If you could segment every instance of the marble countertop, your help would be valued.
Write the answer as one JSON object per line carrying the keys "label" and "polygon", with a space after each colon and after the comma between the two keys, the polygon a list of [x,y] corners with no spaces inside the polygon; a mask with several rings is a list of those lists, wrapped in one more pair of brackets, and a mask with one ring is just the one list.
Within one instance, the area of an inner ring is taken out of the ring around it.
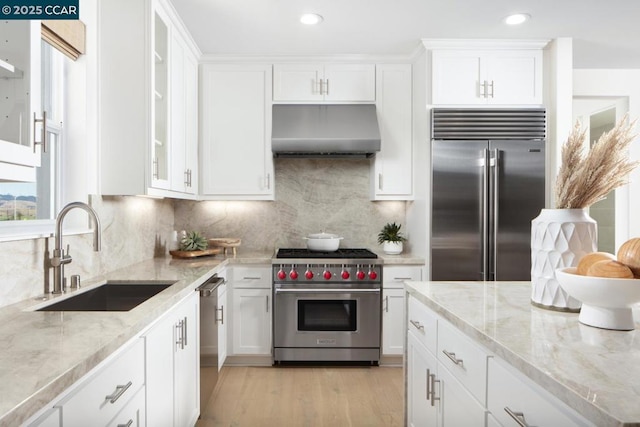
{"label": "marble countertop", "polygon": [[[249,257],[230,260],[220,257],[208,257],[189,260],[155,259],[133,265],[84,282],[80,291],[100,285],[106,280],[158,280],[176,283],[128,312],[39,312],[33,310],[49,303],[43,298],[33,299],[0,308],[0,340],[3,344],[0,354],[0,426],[13,426],[20,425],[129,340],[141,332],[172,306],[185,297],[208,278],[229,263],[253,263],[259,258]],[[47,297],[47,301],[62,298],[74,292],[69,292],[63,296]]]}
{"label": "marble countertop", "polygon": [[530,304],[530,282],[407,282],[406,287],[408,292],[496,355],[500,357],[598,426],[640,426],[640,314],[640,310],[634,310],[636,329],[632,331],[603,330],[578,323],[578,314],[556,312],[535,307]]}
{"label": "marble countertop", "polygon": [[[61,296],[45,296],[24,301],[0,308],[0,341],[4,344],[0,356],[0,426],[12,426],[19,425],[42,408],[130,339],[141,332],[173,305],[186,296],[213,274],[230,264],[270,264],[274,253],[239,250],[237,256],[218,256],[181,260],[166,258],[157,258],[143,262],[83,281],[80,292],[98,286],[108,280],[155,280],[176,282],[172,286],[128,312],[39,312],[34,310],[50,303],[55,299],[67,297],[78,291],[69,292]],[[410,255],[391,256],[380,254],[386,264],[424,264],[424,260]]]}

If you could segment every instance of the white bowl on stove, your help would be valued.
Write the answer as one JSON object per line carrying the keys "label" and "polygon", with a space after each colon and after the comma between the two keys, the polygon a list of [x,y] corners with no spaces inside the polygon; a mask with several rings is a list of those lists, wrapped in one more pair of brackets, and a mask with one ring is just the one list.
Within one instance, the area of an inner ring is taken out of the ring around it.
{"label": "white bowl on stove", "polygon": [[340,244],[340,240],[344,238],[337,235],[323,232],[324,233],[320,233],[310,234],[304,238],[306,241],[307,249],[311,251],[321,251],[332,252],[338,250]]}

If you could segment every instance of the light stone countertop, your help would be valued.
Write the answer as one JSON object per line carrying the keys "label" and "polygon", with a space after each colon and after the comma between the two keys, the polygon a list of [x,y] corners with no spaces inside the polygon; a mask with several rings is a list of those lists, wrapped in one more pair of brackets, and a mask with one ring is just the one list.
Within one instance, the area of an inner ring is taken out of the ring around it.
{"label": "light stone countertop", "polygon": [[[62,296],[50,296],[27,300],[0,308],[0,341],[4,344],[0,356],[0,426],[12,426],[19,425],[41,409],[129,340],[140,333],[169,309],[212,275],[228,265],[270,264],[274,253],[238,250],[237,256],[218,256],[179,260],[168,258],[157,258],[143,262],[83,281],[81,292],[101,284],[108,280],[153,280],[175,282],[175,284],[128,312],[39,312],[34,310],[50,303],[55,299],[71,296],[75,291],[68,292]],[[379,254],[386,265],[401,264],[424,264],[424,260],[407,255],[393,256]]]}
{"label": "light stone countertop", "polygon": [[556,312],[538,308],[530,304],[530,282],[406,282],[406,290],[431,309],[449,321],[467,335],[500,357],[598,426],[640,426],[640,310],[634,310],[636,329],[632,331],[603,330],[578,323],[578,314]]}
{"label": "light stone countertop", "polygon": [[[222,256],[177,260],[169,258],[158,258],[135,264],[83,282],[81,291],[97,286],[108,280],[156,280],[176,283],[128,312],[40,312],[31,310],[48,304],[43,298],[26,300],[15,304],[0,308],[0,340],[3,344],[0,354],[0,426],[18,426],[41,409],[129,340],[139,334],[175,304],[192,292],[209,277],[229,264],[270,263],[272,254],[258,253],[240,254],[236,257],[226,258]],[[63,297],[72,295],[74,291],[66,293]],[[48,300],[62,298],[49,296]]]}

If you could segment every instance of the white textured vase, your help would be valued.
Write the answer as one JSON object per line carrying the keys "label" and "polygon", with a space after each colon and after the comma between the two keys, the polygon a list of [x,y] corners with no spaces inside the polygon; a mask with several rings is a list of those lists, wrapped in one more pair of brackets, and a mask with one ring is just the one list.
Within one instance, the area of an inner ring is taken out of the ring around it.
{"label": "white textured vase", "polygon": [[385,241],[383,244],[383,249],[384,253],[394,255],[401,254],[403,250],[403,242],[395,242]]}
{"label": "white textured vase", "polygon": [[531,275],[532,291],[531,300],[534,305],[545,308],[562,311],[579,311],[581,303],[567,294],[560,286],[555,276],[555,269],[576,266],[581,257],[588,253],[597,251],[597,224],[588,214],[586,209],[542,209],[541,214],[532,221],[531,244],[531,261],[532,266]]}

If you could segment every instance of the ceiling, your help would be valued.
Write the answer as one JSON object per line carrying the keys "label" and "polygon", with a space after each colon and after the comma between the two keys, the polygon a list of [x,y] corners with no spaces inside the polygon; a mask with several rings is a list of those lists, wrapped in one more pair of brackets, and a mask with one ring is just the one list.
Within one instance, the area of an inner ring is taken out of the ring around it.
{"label": "ceiling", "polygon": [[[421,38],[542,38],[573,37],[574,68],[640,68],[640,0],[354,0],[173,0],[173,4],[204,54],[235,55],[338,55],[346,54],[379,55],[409,55],[416,51]],[[502,18],[514,12],[526,12],[533,18],[519,27],[508,27],[501,22]],[[299,23],[299,16],[306,12],[313,12],[324,16],[324,22],[316,26],[307,26]]]}

